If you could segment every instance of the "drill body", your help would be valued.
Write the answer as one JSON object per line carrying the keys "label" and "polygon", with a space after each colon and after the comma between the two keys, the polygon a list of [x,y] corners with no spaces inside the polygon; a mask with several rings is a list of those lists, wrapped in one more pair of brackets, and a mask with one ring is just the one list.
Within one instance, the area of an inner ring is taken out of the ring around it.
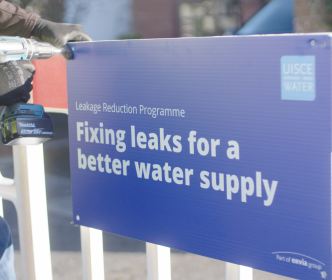
{"label": "drill body", "polygon": [[[43,106],[35,104],[18,103],[13,105],[5,107],[0,117],[1,135],[2,142],[6,145],[35,145],[45,142],[54,137],[54,131],[53,122],[49,115],[44,112]],[[32,39],[27,39],[19,37],[10,37],[4,36],[0,38],[0,63],[16,60],[27,60],[32,61],[38,59],[46,59],[51,57],[56,53],[61,53],[61,50],[54,48],[51,44],[43,42],[38,42]]]}
{"label": "drill body", "polygon": [[44,42],[39,42],[33,39],[27,39],[19,37],[14,37],[2,36],[0,39],[0,63],[4,63],[9,61],[18,60],[26,60],[33,61],[37,59],[46,59],[52,57],[56,53],[61,53],[61,50],[54,48],[51,44]]}

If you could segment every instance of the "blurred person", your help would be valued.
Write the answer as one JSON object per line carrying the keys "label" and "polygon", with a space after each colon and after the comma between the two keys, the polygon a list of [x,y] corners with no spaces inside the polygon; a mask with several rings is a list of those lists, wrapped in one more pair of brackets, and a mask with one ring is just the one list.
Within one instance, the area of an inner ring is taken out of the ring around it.
{"label": "blurred person", "polygon": [[[56,23],[43,19],[37,14],[23,9],[13,4],[0,0],[0,36],[18,36],[28,38],[32,36],[39,38],[41,41],[48,42],[58,48],[63,47],[68,41],[93,41],[83,30],[82,26],[76,24]],[[10,61],[0,65],[0,106],[7,106],[19,102],[27,102],[30,97],[30,92],[32,89],[32,82],[35,69],[32,63],[28,61]],[[8,225],[4,219],[0,215],[0,280],[16,280],[14,268],[14,252],[10,230]]]}

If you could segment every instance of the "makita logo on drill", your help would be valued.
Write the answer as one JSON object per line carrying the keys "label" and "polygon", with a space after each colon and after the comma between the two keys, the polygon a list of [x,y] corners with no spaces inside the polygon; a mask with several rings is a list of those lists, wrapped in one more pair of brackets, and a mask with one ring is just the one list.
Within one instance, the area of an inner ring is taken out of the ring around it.
{"label": "makita logo on drill", "polygon": [[36,135],[42,134],[43,128],[38,129],[38,128],[34,129],[23,129],[21,130],[21,134],[25,134],[29,135],[34,134],[38,134]]}
{"label": "makita logo on drill", "polygon": [[19,126],[22,127],[31,127],[32,128],[36,127],[35,123],[19,123]]}

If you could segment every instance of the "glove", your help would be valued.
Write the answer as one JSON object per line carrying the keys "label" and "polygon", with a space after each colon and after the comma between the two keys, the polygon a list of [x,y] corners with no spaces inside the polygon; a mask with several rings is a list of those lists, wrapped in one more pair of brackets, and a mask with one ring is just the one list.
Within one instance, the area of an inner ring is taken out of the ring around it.
{"label": "glove", "polygon": [[69,41],[93,41],[83,30],[82,26],[77,24],[57,23],[46,20],[39,18],[36,23],[31,35],[37,37],[42,41],[47,42],[60,49]]}
{"label": "glove", "polygon": [[20,102],[26,103],[30,97],[30,92],[33,88],[32,84],[33,76],[35,72],[35,67],[30,61],[11,61],[4,63],[0,64],[0,106],[8,106]]}

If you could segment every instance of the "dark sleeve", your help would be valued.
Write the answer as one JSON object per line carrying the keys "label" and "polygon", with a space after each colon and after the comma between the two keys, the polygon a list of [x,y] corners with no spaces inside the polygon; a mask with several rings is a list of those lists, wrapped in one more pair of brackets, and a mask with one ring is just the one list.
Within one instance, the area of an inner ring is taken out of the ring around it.
{"label": "dark sleeve", "polygon": [[15,5],[2,0],[0,0],[0,35],[5,36],[19,36],[29,38],[37,20],[39,17],[39,15],[35,13],[27,11]]}
{"label": "dark sleeve", "polygon": [[12,244],[11,233],[8,225],[6,221],[0,216],[0,261],[2,257],[7,248],[11,246]]}

